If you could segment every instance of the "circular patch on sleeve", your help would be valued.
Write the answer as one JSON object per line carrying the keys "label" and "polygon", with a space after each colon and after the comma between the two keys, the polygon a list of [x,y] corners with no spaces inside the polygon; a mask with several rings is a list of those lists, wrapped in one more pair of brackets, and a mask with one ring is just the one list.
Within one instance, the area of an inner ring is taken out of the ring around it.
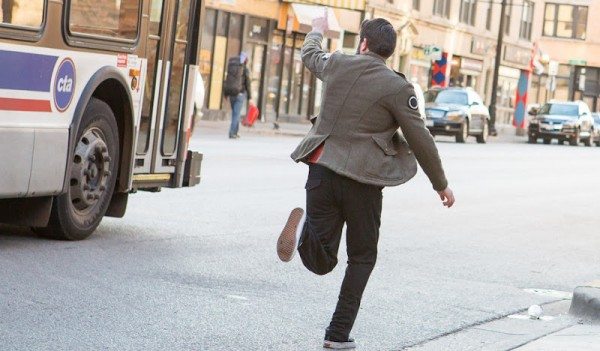
{"label": "circular patch on sleeve", "polygon": [[416,110],[418,109],[418,101],[415,95],[412,95],[408,100],[408,105],[411,109]]}

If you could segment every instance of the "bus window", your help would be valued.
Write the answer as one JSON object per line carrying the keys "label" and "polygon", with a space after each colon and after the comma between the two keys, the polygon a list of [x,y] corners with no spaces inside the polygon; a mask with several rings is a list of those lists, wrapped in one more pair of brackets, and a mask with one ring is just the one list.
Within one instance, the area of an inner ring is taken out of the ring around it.
{"label": "bus window", "polygon": [[118,39],[135,40],[138,35],[138,29],[140,2],[139,0],[70,0],[69,29],[71,33],[78,34],[100,36]]}
{"label": "bus window", "polygon": [[2,20],[2,24],[7,24],[16,26],[36,28],[40,28],[43,20],[44,6],[45,0],[0,0],[1,5],[0,10],[0,17]]}
{"label": "bus window", "polygon": [[179,116],[180,112],[185,107],[181,103],[185,69],[185,59],[187,48],[188,23],[190,8],[190,0],[180,0],[177,15],[175,41],[173,47],[171,77],[169,84],[169,89],[166,113],[163,129],[164,130],[162,155],[172,155],[176,150],[177,137],[179,128]]}

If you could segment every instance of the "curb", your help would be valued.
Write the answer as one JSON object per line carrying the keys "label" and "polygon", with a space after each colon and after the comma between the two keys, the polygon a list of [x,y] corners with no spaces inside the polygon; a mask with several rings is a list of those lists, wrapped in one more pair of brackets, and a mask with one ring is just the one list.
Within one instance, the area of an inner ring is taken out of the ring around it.
{"label": "curb", "polygon": [[569,313],[582,319],[587,322],[594,323],[600,323],[600,281],[594,281],[585,285],[576,287],[574,291]]}

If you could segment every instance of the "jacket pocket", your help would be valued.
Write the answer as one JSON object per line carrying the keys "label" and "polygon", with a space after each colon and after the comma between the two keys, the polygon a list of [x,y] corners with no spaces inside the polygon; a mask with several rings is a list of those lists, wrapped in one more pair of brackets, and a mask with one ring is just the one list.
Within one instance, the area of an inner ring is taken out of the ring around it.
{"label": "jacket pocket", "polygon": [[372,138],[375,142],[387,156],[393,156],[397,154],[397,152],[390,142],[382,138],[374,136],[372,136]]}
{"label": "jacket pocket", "polygon": [[308,179],[306,183],[305,188],[307,190],[311,190],[317,188],[321,183],[321,179]]}

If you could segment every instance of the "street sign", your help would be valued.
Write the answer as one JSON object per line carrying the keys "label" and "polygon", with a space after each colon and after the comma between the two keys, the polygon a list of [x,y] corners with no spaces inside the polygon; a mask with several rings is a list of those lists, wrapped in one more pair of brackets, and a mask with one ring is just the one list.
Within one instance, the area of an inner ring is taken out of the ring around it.
{"label": "street sign", "polygon": [[587,61],[582,59],[571,59],[568,61],[569,65],[572,65],[585,66],[587,65]]}
{"label": "street sign", "polygon": [[433,45],[426,45],[423,50],[426,56],[430,59],[434,61],[439,61],[442,57],[442,50],[440,47]]}

